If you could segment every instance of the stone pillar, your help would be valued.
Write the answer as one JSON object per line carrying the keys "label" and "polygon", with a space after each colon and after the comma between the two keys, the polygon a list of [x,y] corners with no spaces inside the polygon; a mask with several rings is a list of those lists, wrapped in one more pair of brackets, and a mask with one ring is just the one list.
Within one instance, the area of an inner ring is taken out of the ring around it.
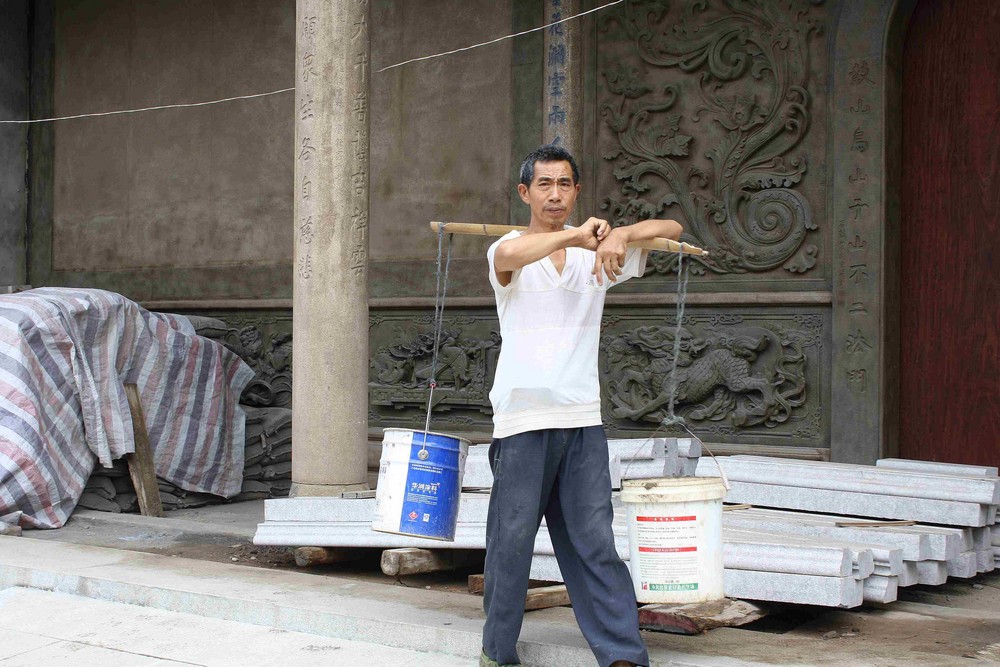
{"label": "stone pillar", "polygon": [[[27,283],[26,268],[27,249],[26,244],[27,204],[26,172],[27,164],[27,125],[6,124],[0,126],[0,286]],[[0,119],[26,119],[28,115],[29,42],[28,27],[28,5],[26,0],[13,0],[0,4],[0,73]]]}
{"label": "stone pillar", "polygon": [[[582,25],[580,18],[550,27],[544,31],[543,110],[543,142],[561,144],[580,161],[582,147],[583,101]],[[580,0],[544,0],[545,11],[544,20],[549,23],[577,14],[580,10]]]}
{"label": "stone pillar", "polygon": [[294,201],[293,442],[292,496],[336,495],[345,490],[367,488],[368,336],[367,288],[369,151],[370,3],[356,0],[296,0],[295,197]]}

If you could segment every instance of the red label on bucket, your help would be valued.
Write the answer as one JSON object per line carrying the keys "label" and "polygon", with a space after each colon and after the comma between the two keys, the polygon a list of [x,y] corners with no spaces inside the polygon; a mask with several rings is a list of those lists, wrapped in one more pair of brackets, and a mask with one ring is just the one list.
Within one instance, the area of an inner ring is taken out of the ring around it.
{"label": "red label on bucket", "polygon": [[688,521],[695,521],[697,517],[692,515],[693,516],[640,516],[636,517],[636,520],[642,522],[665,522]]}
{"label": "red label on bucket", "polygon": [[670,553],[693,552],[697,551],[697,546],[679,547],[657,547],[639,546],[638,551],[645,553]]}

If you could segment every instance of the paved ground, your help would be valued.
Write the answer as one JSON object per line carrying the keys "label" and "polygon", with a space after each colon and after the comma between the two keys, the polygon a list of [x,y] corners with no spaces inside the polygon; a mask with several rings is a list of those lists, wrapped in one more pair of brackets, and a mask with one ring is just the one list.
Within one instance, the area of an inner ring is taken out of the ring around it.
{"label": "paved ground", "polygon": [[[240,665],[263,664],[272,645],[288,656],[305,655],[305,664],[463,664],[474,665],[482,619],[480,599],[465,594],[462,574],[389,579],[380,573],[376,553],[349,564],[302,571],[293,565],[290,550],[255,547],[249,541],[263,510],[258,502],[171,514],[167,520],[79,511],[67,527],[58,531],[26,531],[24,538],[0,537],[0,588],[17,586],[34,590],[3,591],[1,604],[21,606],[0,608],[0,664],[60,665],[43,652],[26,661],[27,651],[45,650],[72,657],[72,664],[159,664],[228,663],[230,644],[247,649],[252,657],[240,660]],[[784,605],[776,614],[746,629],[718,629],[698,638],[649,633],[645,636],[656,665],[813,665],[942,666],[1000,662],[1000,575],[993,574],[934,588],[906,588],[902,603],[844,611]],[[567,607],[529,612],[525,622],[522,655],[535,665],[589,666],[594,663]],[[119,652],[87,662],[94,651]],[[122,622],[118,627],[99,620],[109,614]],[[43,590],[70,593],[84,599],[62,598]],[[25,620],[12,627],[10,610]],[[19,610],[34,608],[34,622]],[[19,658],[10,653],[16,645],[24,648]],[[355,650],[361,650],[365,660],[354,662]],[[185,641],[187,637],[221,638]],[[292,664],[290,659],[267,664]]]}
{"label": "paved ground", "polygon": [[0,591],[0,667],[138,667],[195,665],[205,667],[247,667],[253,665],[394,665],[418,667],[468,667],[469,660],[440,653],[426,653],[218,619],[32,589],[15,587]]}

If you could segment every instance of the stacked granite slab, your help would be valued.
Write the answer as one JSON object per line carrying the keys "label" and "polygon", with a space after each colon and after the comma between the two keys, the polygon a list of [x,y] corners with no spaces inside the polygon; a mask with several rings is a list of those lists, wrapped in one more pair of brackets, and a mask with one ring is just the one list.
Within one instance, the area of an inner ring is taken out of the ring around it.
{"label": "stacked granite slab", "polygon": [[[731,597],[845,607],[859,606],[868,594],[866,581],[873,576],[877,562],[872,550],[830,540],[808,540],[756,531],[727,531],[724,535],[725,593]],[[265,522],[259,525],[254,541],[258,544],[298,546],[304,542],[329,546],[394,548],[403,547],[484,549],[489,493],[462,493],[455,542],[449,542],[371,531],[375,499],[317,498],[298,498],[293,505],[281,499],[265,502]],[[544,521],[535,539],[532,578],[553,581],[562,581]],[[616,550],[627,563],[629,552],[625,509],[614,493]],[[898,552],[886,558],[898,557]]]}
{"label": "stacked granite slab", "polygon": [[696,473],[700,476],[718,476],[721,468],[731,485],[727,498],[728,502],[747,503],[757,506],[902,520],[953,526],[982,527],[996,523],[997,505],[1000,501],[1000,482],[995,478],[926,473],[875,466],[784,459],[755,456],[730,456],[700,460]]}
{"label": "stacked granite slab", "polygon": [[[752,457],[724,457],[719,460],[733,489],[726,502],[754,504],[748,508],[735,508],[723,514],[724,588],[728,597],[852,608],[866,602],[888,603],[896,599],[898,588],[917,584],[940,585],[950,577],[969,577],[997,566],[1000,555],[1000,527],[995,521],[998,480],[994,469],[914,469],[915,462],[894,463],[888,460],[875,467]],[[268,500],[255,543],[302,545],[304,521],[313,545],[485,549],[485,526],[490,484],[486,445],[470,449],[464,487],[479,489],[462,493],[456,541],[448,542],[371,531],[375,499],[299,498],[297,507],[284,506],[282,500]],[[684,459],[699,459],[683,454],[700,454],[698,443],[664,442],[634,440],[609,442],[609,469],[630,477],[628,462],[639,463],[653,477],[667,470],[684,473]],[[535,539],[532,578],[562,581],[544,521]],[[911,504],[924,517],[929,508],[943,509],[940,521],[910,525],[837,525],[862,521],[859,517],[878,519],[910,519],[912,515],[900,512],[900,502]],[[613,493],[614,529],[617,552],[627,563],[629,556],[625,507]],[[818,505],[824,512],[800,511],[824,492],[829,492],[830,506]],[[717,476],[718,465],[703,459],[694,469],[701,476]],[[758,507],[758,498],[775,499],[799,511]],[[778,487],[761,493],[755,487]],[[749,487],[757,496],[741,495]]]}
{"label": "stacked granite slab", "polygon": [[[992,481],[999,488],[998,468],[994,466],[982,466],[898,459],[882,459],[876,462],[876,466],[882,469],[908,471],[927,474],[950,476],[960,478]],[[1000,550],[996,549],[1000,541],[1000,517],[996,517],[997,511],[993,508],[994,522],[990,525],[972,528],[972,543],[971,550],[976,552],[976,573],[988,572],[1000,567]],[[962,576],[957,573],[949,576]]]}
{"label": "stacked granite slab", "polygon": [[[765,457],[737,456],[701,462],[697,475],[718,476],[720,466],[732,485],[726,501],[755,505],[751,510],[727,513],[726,526],[752,527],[792,534],[832,536],[904,548],[904,566],[896,585],[941,584],[948,577],[968,578],[995,569],[997,562],[992,542],[1000,490],[996,468],[887,459],[874,466],[795,461]],[[858,516],[881,520],[915,520],[922,523],[906,527],[838,527],[836,523],[858,522]],[[839,511],[854,518],[786,510]],[[785,509],[781,512],[762,510],[759,506]]]}
{"label": "stacked granite slab", "polygon": [[[890,601],[895,599],[896,585],[893,577],[874,578],[877,565],[893,572],[901,568],[901,550],[883,549],[834,540],[777,534],[766,531],[730,529],[723,526],[723,584],[726,597],[849,608],[858,606],[865,601]],[[563,581],[558,565],[544,531],[540,531],[535,547],[531,571],[532,578],[553,581]],[[625,509],[616,496],[612,499],[615,510],[614,532],[619,556],[630,566]]]}
{"label": "stacked granite slab", "polygon": [[[613,488],[620,489],[622,479],[639,479],[694,476],[701,453],[701,442],[693,438],[638,438],[634,439],[612,439],[608,441],[609,455],[609,468]],[[466,461],[462,489],[488,489],[492,487],[493,479],[488,457],[488,445],[471,445]]]}

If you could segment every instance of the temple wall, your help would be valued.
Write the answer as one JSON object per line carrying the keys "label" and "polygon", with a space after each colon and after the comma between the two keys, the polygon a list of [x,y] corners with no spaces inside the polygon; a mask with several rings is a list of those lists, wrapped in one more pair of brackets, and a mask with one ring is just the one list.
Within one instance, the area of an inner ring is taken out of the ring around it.
{"label": "temple wall", "polygon": [[[675,217],[686,226],[685,240],[711,249],[710,258],[694,263],[681,334],[681,373],[689,389],[678,405],[694,432],[721,451],[764,451],[807,457],[865,461],[890,452],[892,363],[891,270],[884,241],[895,225],[892,175],[897,125],[891,113],[899,73],[893,59],[903,21],[891,0],[763,0],[753,3],[711,1],[694,5],[628,2],[582,20],[584,89],[581,212],[625,224],[649,217]],[[267,374],[291,329],[291,218],[294,103],[289,95],[204,108],[68,123],[32,133],[32,283],[104,286],[159,308],[211,314],[227,321],[242,352]],[[548,116],[541,111],[546,59],[540,33],[457,55],[372,74],[371,100],[369,333],[371,363],[368,418],[371,428],[422,425],[434,294],[436,238],[426,230],[430,220],[525,223],[527,211],[514,192],[517,162],[540,141]],[[35,115],[206,99],[293,86],[294,2],[195,2],[163,4],[111,1],[38,0],[31,94]],[[607,431],[618,437],[657,432],[675,330],[676,260],[654,255],[646,275],[610,293],[601,362]],[[444,430],[483,434],[490,430],[489,390],[500,340],[479,239],[458,237],[454,242],[436,420]],[[509,0],[483,5],[450,0],[416,3],[373,2],[371,69],[541,24],[541,0]]]}
{"label": "temple wall", "polygon": [[[27,127],[22,125],[0,125],[0,285],[24,284],[26,276],[26,239],[27,191],[26,184],[27,154]],[[27,0],[13,0],[0,4],[0,119],[26,119],[28,110],[28,18],[29,6]]]}

